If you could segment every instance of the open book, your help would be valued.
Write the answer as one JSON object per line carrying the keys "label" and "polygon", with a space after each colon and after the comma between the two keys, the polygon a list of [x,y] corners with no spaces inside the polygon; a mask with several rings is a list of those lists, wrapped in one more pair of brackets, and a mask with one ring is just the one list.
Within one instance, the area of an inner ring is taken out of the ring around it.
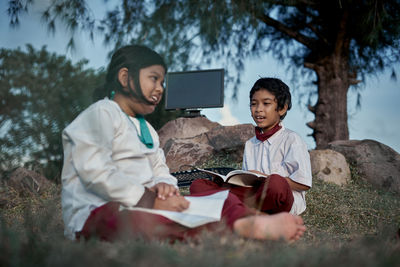
{"label": "open book", "polygon": [[181,212],[177,212],[171,211],[150,209],[144,208],[131,207],[129,208],[120,206],[120,210],[126,209],[133,210],[142,211],[163,216],[180,224],[190,228],[196,227],[205,224],[218,221],[221,219],[221,215],[223,206],[226,199],[228,195],[229,190],[225,190],[210,195],[204,196],[184,196],[190,203],[189,208]]}
{"label": "open book", "polygon": [[265,180],[269,176],[254,173],[249,171],[241,170],[236,170],[230,171],[227,175],[223,175],[215,172],[203,169],[197,169],[204,172],[205,172],[209,174],[213,177],[213,181],[217,183],[221,183],[225,182],[231,184],[246,187],[251,187]]}

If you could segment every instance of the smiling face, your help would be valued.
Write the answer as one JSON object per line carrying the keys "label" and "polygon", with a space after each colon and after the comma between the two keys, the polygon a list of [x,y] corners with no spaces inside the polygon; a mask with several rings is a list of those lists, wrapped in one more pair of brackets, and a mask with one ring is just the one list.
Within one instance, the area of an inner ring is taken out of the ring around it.
{"label": "smiling face", "polygon": [[274,95],[266,89],[262,88],[254,93],[251,99],[250,108],[252,117],[258,127],[262,129],[263,133],[271,129],[280,122],[280,118],[287,110],[287,104],[280,110],[278,110],[278,106],[277,101]]}
{"label": "smiling face", "polygon": [[[117,92],[114,99],[120,106],[124,112],[131,116],[138,114],[144,115],[152,113],[157,105],[161,100],[164,89],[164,82],[165,70],[163,66],[159,65],[153,65],[148,67],[140,69],[139,76],[140,85],[144,98],[150,103],[146,103],[132,96],[128,96]],[[129,76],[127,68],[121,68],[119,72],[119,81],[126,92],[130,90],[127,85],[129,80],[131,90],[139,90],[136,88],[134,88],[134,83],[133,79]]]}
{"label": "smiling face", "polygon": [[140,85],[145,99],[152,103],[151,107],[152,106],[156,106],[161,100],[164,89],[164,82],[165,70],[163,66],[159,65],[153,65],[148,67],[141,69],[139,75]]}

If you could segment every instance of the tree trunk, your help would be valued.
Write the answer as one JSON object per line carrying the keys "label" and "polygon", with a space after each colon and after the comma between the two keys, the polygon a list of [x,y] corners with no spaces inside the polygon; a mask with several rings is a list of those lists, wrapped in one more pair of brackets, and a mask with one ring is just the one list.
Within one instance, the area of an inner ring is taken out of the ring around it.
{"label": "tree trunk", "polygon": [[346,58],[332,55],[316,63],[307,65],[305,66],[311,68],[317,73],[318,97],[316,105],[308,108],[315,114],[315,120],[306,124],[314,130],[312,135],[315,140],[317,149],[322,149],[327,147],[328,143],[337,140],[349,140],[347,109],[347,94],[351,78],[353,78],[349,71],[348,62]]}

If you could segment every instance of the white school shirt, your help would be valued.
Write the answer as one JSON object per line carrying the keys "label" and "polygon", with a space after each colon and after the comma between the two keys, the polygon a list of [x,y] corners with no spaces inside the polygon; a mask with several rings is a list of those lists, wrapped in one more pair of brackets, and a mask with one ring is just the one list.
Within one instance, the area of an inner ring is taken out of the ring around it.
{"label": "white school shirt", "polygon": [[[284,177],[288,177],[295,182],[311,187],[312,183],[312,179],[310,157],[307,146],[298,134],[284,127],[282,123],[281,124],[282,128],[264,142],[259,141],[255,136],[246,142],[244,151],[242,168],[245,170],[256,170],[266,174],[278,174]],[[290,213],[298,215],[302,213],[306,209],[305,192],[292,190],[294,198],[294,202],[292,207]]]}
{"label": "white school shirt", "polygon": [[84,224],[92,210],[110,201],[117,201],[126,207],[131,207],[136,205],[144,193],[146,187],[150,187],[158,183],[163,182],[177,186],[177,179],[171,175],[165,161],[164,153],[159,147],[159,138],[153,127],[147,122],[154,144],[153,148],[147,148],[140,140],[138,136],[139,123],[136,118],[129,117],[122,111],[117,103],[106,98],[93,104],[84,111],[69,125],[65,128],[62,134],[64,153],[64,163],[62,173],[62,209],[66,238],[75,239],[75,233],[82,230]]}

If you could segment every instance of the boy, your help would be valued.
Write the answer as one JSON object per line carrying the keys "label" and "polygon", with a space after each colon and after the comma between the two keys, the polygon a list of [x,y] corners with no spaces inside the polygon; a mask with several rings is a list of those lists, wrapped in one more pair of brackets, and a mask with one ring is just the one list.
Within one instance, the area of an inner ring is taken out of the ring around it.
{"label": "boy", "polygon": [[262,186],[267,188],[265,193],[263,189],[257,191],[255,196],[259,205],[261,205],[261,210],[271,213],[276,213],[280,211],[289,211],[293,214],[301,214],[306,208],[305,193],[311,186],[312,180],[310,159],[306,144],[297,133],[285,128],[282,122],[287,112],[291,107],[291,96],[288,86],[280,80],[275,78],[260,78],[253,86],[250,92],[250,103],[251,115],[256,124],[255,133],[257,135],[246,142],[243,159],[243,170],[248,170],[269,175],[269,180]]}
{"label": "boy", "polygon": [[255,130],[256,136],[246,142],[243,159],[243,169],[268,176],[266,180],[258,185],[250,188],[232,185],[226,183],[219,185],[212,181],[201,179],[195,180],[190,187],[190,193],[197,193],[215,189],[228,189],[247,205],[258,210],[271,214],[282,212],[289,212],[296,215],[300,214],[306,209],[305,196],[305,191],[311,187],[312,180],[310,159],[306,144],[302,140],[299,135],[283,126],[282,121],[291,107],[291,97],[288,86],[279,79],[271,78],[261,78],[255,83],[250,92],[250,104],[251,114],[257,126]]}

